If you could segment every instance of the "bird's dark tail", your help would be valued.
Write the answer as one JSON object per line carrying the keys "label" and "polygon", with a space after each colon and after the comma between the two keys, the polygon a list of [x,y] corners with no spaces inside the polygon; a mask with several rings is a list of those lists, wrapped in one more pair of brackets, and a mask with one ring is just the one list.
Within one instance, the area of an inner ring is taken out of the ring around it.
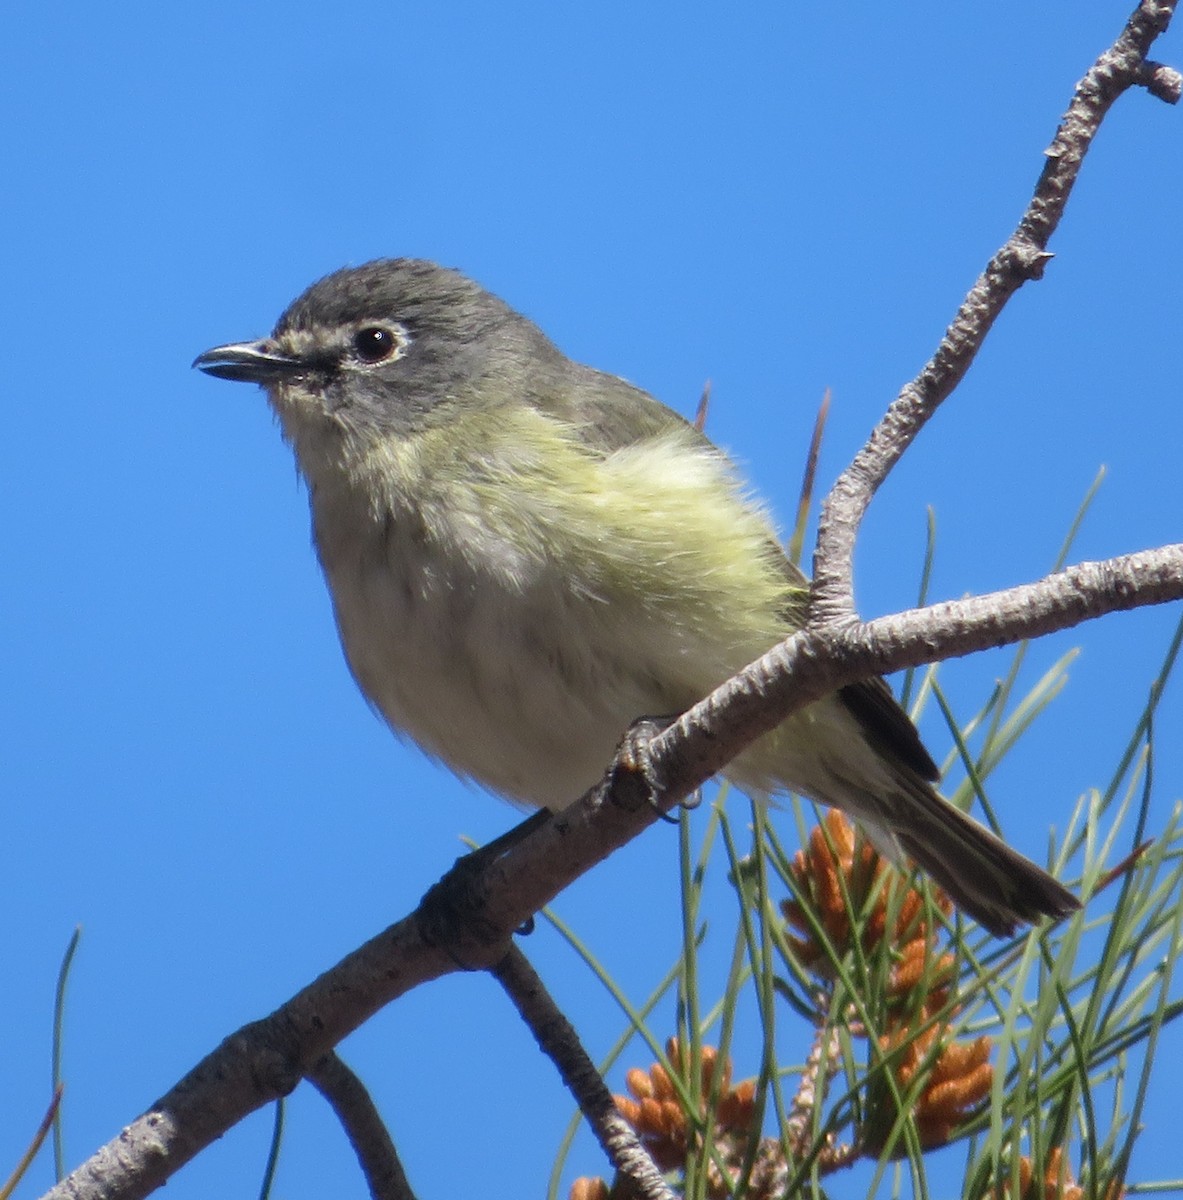
{"label": "bird's dark tail", "polygon": [[1010,935],[1020,923],[1033,923],[1045,916],[1060,919],[1079,909],[1079,901],[1050,874],[1014,850],[938,794],[933,786],[940,773],[910,720],[881,679],[872,679],[840,689],[835,699],[855,721],[890,783],[872,779],[875,772],[864,764],[854,768],[851,755],[830,754],[827,764],[831,773],[818,797],[842,808],[859,820],[880,850],[897,861],[906,854],[943,887],[959,907],[997,936]]}
{"label": "bird's dark tail", "polygon": [[1080,908],[1078,899],[1046,871],[1005,844],[990,831],[960,811],[918,778],[901,780],[908,793],[903,802],[894,806],[891,832],[900,848],[954,899],[955,904],[996,936],[1008,936],[1022,923],[1033,923],[1045,916],[1062,919]]}

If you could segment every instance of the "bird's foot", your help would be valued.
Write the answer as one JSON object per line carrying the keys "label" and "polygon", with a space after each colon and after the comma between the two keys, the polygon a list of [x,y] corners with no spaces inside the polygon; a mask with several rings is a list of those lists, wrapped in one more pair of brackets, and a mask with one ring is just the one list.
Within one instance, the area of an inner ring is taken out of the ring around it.
{"label": "bird's foot", "polygon": [[[617,748],[615,759],[605,779],[606,793],[612,802],[630,812],[635,811],[643,804],[650,805],[661,819],[676,825],[679,819],[665,810],[661,804],[661,788],[653,770],[650,743],[678,719],[678,715],[638,717],[627,729]],[[696,808],[701,799],[700,793],[696,792],[681,803],[681,807],[688,809]]]}

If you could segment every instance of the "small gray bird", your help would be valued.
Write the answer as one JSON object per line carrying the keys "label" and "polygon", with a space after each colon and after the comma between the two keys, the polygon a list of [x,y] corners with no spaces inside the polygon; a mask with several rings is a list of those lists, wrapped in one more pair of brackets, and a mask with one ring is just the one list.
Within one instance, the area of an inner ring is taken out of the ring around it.
{"label": "small gray bird", "polygon": [[[213,376],[263,385],[309,488],[314,544],[330,588],[344,652],[361,690],[392,727],[456,771],[517,802],[558,811],[596,784],[625,729],[641,715],[680,713],[800,626],[806,614],[808,582],[782,553],[770,523],[725,456],[681,417],[630,383],[568,360],[535,325],[469,279],[428,262],[396,258],[339,271],[316,283],[289,307],[268,339],[211,348],[193,364]],[[841,690],[791,717],[732,762],[726,776],[754,795],[795,791],[849,813],[889,858],[918,862],[983,926],[999,935],[1044,916],[1063,917],[1079,904],[1056,880],[942,799],[931,785],[940,772],[882,680],[873,679]]]}

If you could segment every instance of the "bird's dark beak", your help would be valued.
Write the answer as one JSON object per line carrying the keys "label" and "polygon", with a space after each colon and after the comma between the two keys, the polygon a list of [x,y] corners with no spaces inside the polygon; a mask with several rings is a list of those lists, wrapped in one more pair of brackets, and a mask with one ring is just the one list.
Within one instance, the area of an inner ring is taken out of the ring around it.
{"label": "bird's dark beak", "polygon": [[192,366],[210,375],[227,380],[259,383],[265,385],[302,373],[307,368],[299,359],[280,353],[272,340],[264,339],[259,341],[218,346],[204,352],[193,361]]}

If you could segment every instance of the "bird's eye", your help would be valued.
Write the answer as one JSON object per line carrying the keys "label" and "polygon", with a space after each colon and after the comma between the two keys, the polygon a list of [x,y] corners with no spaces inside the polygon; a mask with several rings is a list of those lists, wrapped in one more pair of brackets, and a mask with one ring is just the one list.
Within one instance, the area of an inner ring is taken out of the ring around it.
{"label": "bird's eye", "polygon": [[353,337],[353,348],[360,359],[367,363],[377,363],[392,357],[401,346],[400,340],[391,329],[381,326],[368,326],[359,330]]}

